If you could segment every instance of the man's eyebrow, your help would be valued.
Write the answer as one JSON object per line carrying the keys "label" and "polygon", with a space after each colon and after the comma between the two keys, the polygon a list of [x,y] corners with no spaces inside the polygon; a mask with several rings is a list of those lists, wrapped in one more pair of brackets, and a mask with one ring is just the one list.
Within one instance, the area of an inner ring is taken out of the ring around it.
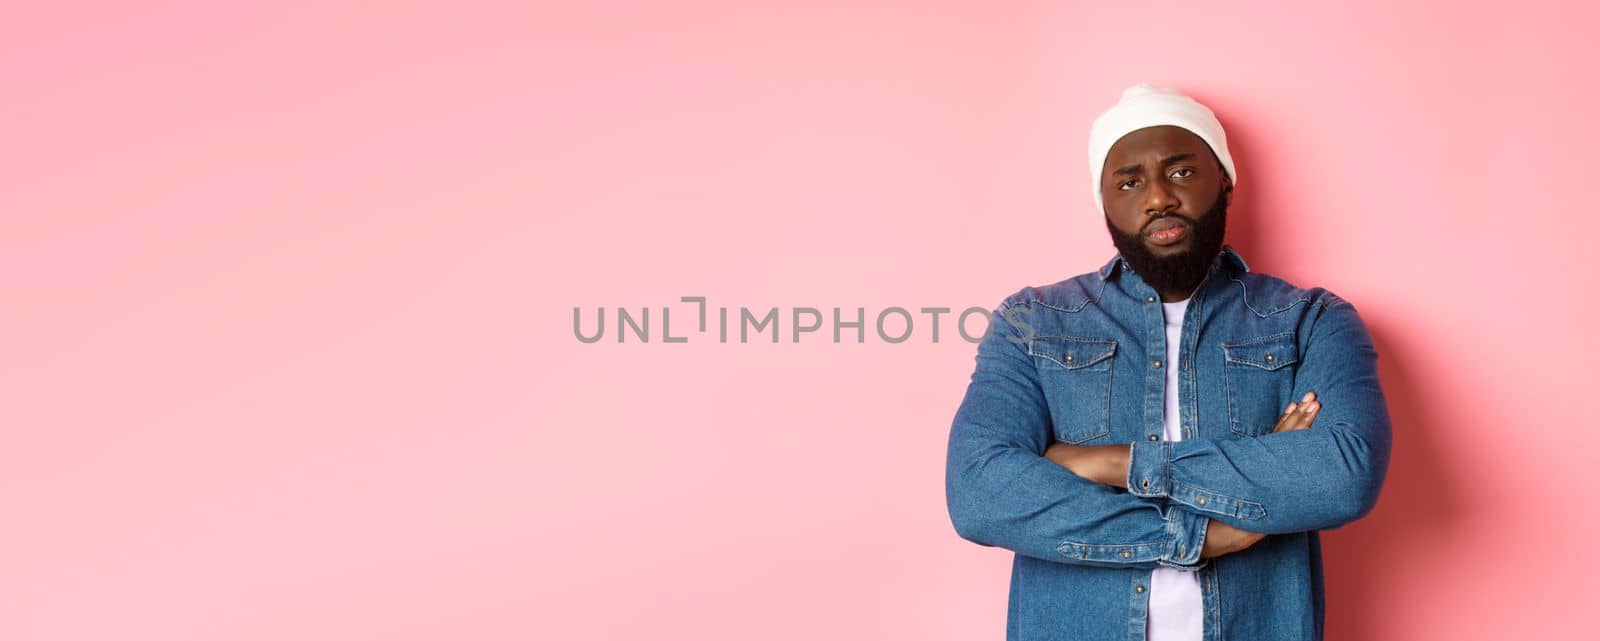
{"label": "man's eyebrow", "polygon": [[[1196,155],[1192,153],[1179,153],[1160,158],[1160,164],[1167,165],[1176,162],[1193,159]],[[1127,174],[1132,175],[1137,174],[1142,167],[1142,163],[1135,163],[1120,168],[1113,172],[1113,175]]]}

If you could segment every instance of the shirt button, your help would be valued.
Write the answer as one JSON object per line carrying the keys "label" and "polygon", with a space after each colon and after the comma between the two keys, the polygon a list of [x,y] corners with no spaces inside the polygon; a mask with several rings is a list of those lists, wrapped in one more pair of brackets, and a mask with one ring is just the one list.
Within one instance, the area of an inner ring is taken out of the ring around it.
{"label": "shirt button", "polygon": [[1152,362],[1152,367],[1158,369],[1162,367],[1161,361],[1157,360],[1153,361]]}
{"label": "shirt button", "polygon": [[1146,302],[1151,302],[1151,303],[1155,302],[1155,297],[1153,296],[1147,296],[1146,298]]}
{"label": "shirt button", "polygon": [[1199,505],[1206,505],[1207,501],[1206,497],[1202,496],[1198,496],[1195,502]]}
{"label": "shirt button", "polygon": [[1140,585],[1136,585],[1135,589],[1136,593],[1143,593],[1145,590],[1144,586]]}
{"label": "shirt button", "polygon": [[1273,354],[1269,353],[1265,355],[1265,360],[1270,363],[1273,362],[1274,358]]}
{"label": "shirt button", "polygon": [[1154,441],[1158,440],[1158,436],[1153,434],[1148,436],[1148,440],[1153,441]]}
{"label": "shirt button", "polygon": [[1131,550],[1123,550],[1119,553],[1122,558],[1131,558]]}

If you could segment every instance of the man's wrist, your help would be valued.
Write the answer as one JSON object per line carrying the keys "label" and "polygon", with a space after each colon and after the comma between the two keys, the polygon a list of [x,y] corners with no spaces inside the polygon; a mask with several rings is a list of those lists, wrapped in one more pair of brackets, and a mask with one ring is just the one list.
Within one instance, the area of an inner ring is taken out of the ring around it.
{"label": "man's wrist", "polygon": [[1118,444],[1101,446],[1100,450],[1103,462],[1104,475],[1100,482],[1113,487],[1126,488],[1129,474],[1130,454],[1130,444]]}

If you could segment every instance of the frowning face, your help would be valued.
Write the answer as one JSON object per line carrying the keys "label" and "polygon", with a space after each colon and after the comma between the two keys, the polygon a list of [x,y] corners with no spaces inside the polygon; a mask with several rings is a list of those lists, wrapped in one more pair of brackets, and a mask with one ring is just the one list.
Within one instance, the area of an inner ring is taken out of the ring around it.
{"label": "frowning face", "polygon": [[1117,140],[1107,155],[1100,185],[1108,229],[1117,248],[1139,274],[1169,302],[1185,299],[1201,280],[1220,249],[1225,235],[1226,210],[1231,201],[1232,183],[1208,144],[1184,128],[1163,125],[1136,130]]}
{"label": "frowning face", "polygon": [[1198,136],[1181,127],[1162,125],[1135,130],[1119,139],[1110,149],[1105,160],[1100,188],[1106,216],[1116,229],[1127,235],[1137,235],[1147,251],[1156,256],[1169,256],[1194,249],[1195,223],[1212,209],[1219,197],[1231,202],[1231,182],[1210,147]]}

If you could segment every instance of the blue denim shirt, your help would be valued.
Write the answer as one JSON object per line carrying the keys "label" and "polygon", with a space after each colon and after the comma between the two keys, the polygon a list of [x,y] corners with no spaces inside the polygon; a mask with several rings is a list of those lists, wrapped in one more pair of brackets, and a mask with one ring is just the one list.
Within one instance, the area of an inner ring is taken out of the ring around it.
{"label": "blue denim shirt", "polygon": [[[948,510],[958,535],[970,541],[1013,551],[1007,640],[1139,640],[1145,637],[1149,578],[1157,565],[1196,570],[1203,595],[1205,640],[1321,640],[1325,613],[1318,530],[1335,528],[1366,515],[1377,500],[1389,457],[1392,432],[1369,333],[1353,305],[1323,288],[1304,289],[1272,276],[1252,272],[1232,246],[1224,246],[1190,300],[1183,321],[1178,363],[1167,363],[1162,299],[1119,255],[1099,270],[1050,285],[1024,288],[1004,299],[991,315],[990,331],[978,345],[976,366],[949,435],[946,477]],[[1041,455],[1053,441],[1077,444],[1131,444],[1128,490],[1087,481]],[[1210,520],[1269,535],[1243,551],[1205,560],[1200,556]],[[1309,390],[1315,392],[1322,408],[1310,429],[1272,433],[1283,407]],[[1166,367],[1179,367],[1181,441],[1162,440]]]}

